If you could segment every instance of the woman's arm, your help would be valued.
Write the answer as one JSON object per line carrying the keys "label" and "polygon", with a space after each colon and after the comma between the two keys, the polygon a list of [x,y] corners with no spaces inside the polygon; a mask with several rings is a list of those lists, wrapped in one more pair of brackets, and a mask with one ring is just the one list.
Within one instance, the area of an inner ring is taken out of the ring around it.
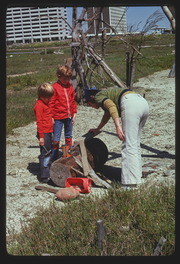
{"label": "woman's arm", "polygon": [[117,108],[113,101],[109,99],[105,100],[103,105],[105,109],[107,109],[110,115],[113,119],[115,125],[118,138],[123,141],[124,139],[125,141],[125,136],[122,130],[122,128],[119,121],[119,116]]}
{"label": "woman's arm", "polygon": [[90,129],[89,132],[93,132],[95,135],[99,133],[100,129],[104,127],[105,125],[109,120],[111,116],[110,115],[108,111],[105,111],[100,123],[97,128],[93,129]]}

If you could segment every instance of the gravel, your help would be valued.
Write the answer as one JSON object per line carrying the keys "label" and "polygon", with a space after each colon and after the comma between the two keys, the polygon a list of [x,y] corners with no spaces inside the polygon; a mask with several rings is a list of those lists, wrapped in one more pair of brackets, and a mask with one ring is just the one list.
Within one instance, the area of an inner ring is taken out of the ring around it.
{"label": "gravel", "polygon": [[[144,94],[150,106],[150,115],[147,123],[144,129],[141,142],[143,145],[142,152],[143,170],[144,176],[143,181],[147,188],[155,184],[175,184],[175,79],[167,77],[170,70],[165,70],[153,74],[145,78],[141,78],[134,86],[140,94]],[[6,164],[6,228],[7,236],[20,232],[23,224],[28,224],[29,220],[37,214],[39,207],[48,208],[53,202],[60,206],[64,206],[64,203],[55,199],[55,194],[42,191],[38,191],[34,188],[38,183],[37,176],[39,172],[39,166],[38,161],[39,149],[36,137],[36,126],[34,122],[24,127],[20,127],[13,130],[13,134],[7,137]],[[119,177],[121,165],[121,160],[119,156],[121,151],[121,143],[115,135],[115,128],[111,119],[98,136],[106,145],[109,151],[109,158],[105,165],[105,172],[109,179]],[[74,140],[78,140],[91,128],[95,128],[100,122],[103,112],[102,110],[98,111],[88,107],[80,106],[78,111],[77,120],[73,130],[74,136]],[[92,188],[92,192],[88,195],[101,194],[106,190],[101,188]],[[62,144],[64,142],[62,137]]]}

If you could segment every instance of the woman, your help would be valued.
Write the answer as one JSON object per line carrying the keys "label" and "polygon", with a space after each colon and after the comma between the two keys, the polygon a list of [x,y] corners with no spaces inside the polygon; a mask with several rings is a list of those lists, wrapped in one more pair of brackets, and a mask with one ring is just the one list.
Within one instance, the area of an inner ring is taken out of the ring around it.
{"label": "woman", "polygon": [[[149,107],[147,101],[140,95],[136,93],[129,89],[119,88],[110,88],[108,89],[99,91],[97,90],[86,90],[85,95],[86,101],[88,105],[96,109],[100,107],[104,110],[104,114],[100,123],[96,129],[90,129],[90,132],[97,134],[101,128],[103,128],[110,118],[112,117],[116,128],[116,132],[118,137],[122,142],[122,165],[121,182],[124,189],[134,187],[141,183],[142,171],[141,159],[140,138],[142,129],[144,126],[148,117],[149,111]],[[122,127],[120,122],[119,117],[121,118]]]}

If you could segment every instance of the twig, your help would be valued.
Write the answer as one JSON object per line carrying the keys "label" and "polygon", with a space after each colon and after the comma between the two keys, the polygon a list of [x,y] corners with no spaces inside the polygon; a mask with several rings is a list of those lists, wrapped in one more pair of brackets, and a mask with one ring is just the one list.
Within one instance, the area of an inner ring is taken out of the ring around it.
{"label": "twig", "polygon": [[164,244],[166,241],[167,240],[163,237],[161,237],[154,251],[153,256],[158,256],[162,254],[162,248]]}
{"label": "twig", "polygon": [[102,249],[102,244],[104,237],[104,233],[103,220],[98,220],[97,223],[98,238],[98,245],[99,249]]}

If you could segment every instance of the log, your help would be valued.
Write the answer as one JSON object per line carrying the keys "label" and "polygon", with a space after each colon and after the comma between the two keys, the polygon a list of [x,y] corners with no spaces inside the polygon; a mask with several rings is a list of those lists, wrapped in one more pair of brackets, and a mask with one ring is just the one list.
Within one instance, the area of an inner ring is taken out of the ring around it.
{"label": "log", "polygon": [[[50,177],[53,182],[58,186],[61,187],[65,187],[65,182],[68,177],[73,177],[73,176],[70,171],[70,167],[73,165],[69,166],[68,167],[68,162],[73,158],[71,157],[67,157],[69,158],[61,158],[53,162],[50,169]],[[67,163],[67,164],[65,164],[63,163],[63,159],[65,159]]]}

